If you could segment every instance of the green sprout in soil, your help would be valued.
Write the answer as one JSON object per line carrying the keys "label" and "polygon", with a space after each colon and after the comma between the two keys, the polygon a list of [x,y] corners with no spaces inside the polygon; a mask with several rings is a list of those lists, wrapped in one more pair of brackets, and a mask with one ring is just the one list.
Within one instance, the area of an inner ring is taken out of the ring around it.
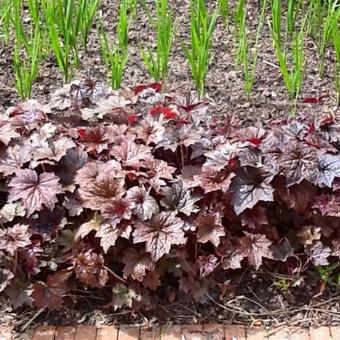
{"label": "green sprout in soil", "polygon": [[12,14],[11,12],[12,8],[12,0],[4,0],[0,1],[0,39],[4,41],[5,45],[8,45],[10,40],[10,29],[11,25],[10,25]]}
{"label": "green sprout in soil", "polygon": [[[326,50],[330,43],[331,43],[334,29],[333,23],[338,20],[339,16],[339,1],[327,1],[327,9],[324,11],[326,12],[322,20],[321,17],[318,22],[322,21],[323,22],[321,33],[317,46],[319,59],[319,72],[320,76],[323,76],[325,65],[325,56]],[[320,27],[319,30],[320,32]],[[333,42],[334,44],[334,39]]]}
{"label": "green sprout in soil", "polygon": [[273,0],[271,8],[272,10],[272,21],[269,23],[274,49],[279,65],[284,84],[293,103],[293,112],[295,112],[297,101],[302,85],[305,66],[304,39],[305,40],[307,23],[309,16],[310,10],[308,9],[301,22],[299,30],[293,30],[291,39],[285,44],[282,43],[281,30],[282,25],[281,4],[281,0]]}
{"label": "green sprout in soil", "polygon": [[219,14],[221,15],[223,24],[225,28],[229,31],[229,0],[218,0],[218,2]]}
{"label": "green sprout in soil", "polygon": [[331,26],[332,35],[332,39],[334,47],[336,60],[335,71],[335,79],[336,97],[337,105],[339,104],[340,92],[340,35],[339,24],[340,10],[337,10],[337,15],[334,16]]}
{"label": "green sprout in soil", "polygon": [[111,85],[113,89],[119,89],[121,84],[125,67],[128,60],[128,35],[129,21],[128,10],[129,8],[127,0],[122,0],[119,7],[118,24],[116,30],[117,42],[114,44],[109,41],[107,34],[104,29],[103,25],[101,26],[100,35],[101,54],[102,60],[109,71],[110,69],[111,81]]}
{"label": "green sprout in soil", "polygon": [[37,2],[32,0],[28,1],[28,6],[31,19],[31,24],[26,27],[22,24],[23,4],[21,0],[13,0],[11,5],[12,11],[11,22],[13,26],[14,30],[13,66],[15,77],[15,85],[20,97],[24,99],[31,97],[32,87],[34,82],[38,76],[40,63],[43,58],[42,47],[42,29],[39,17],[39,8]]}
{"label": "green sprout in soil", "polygon": [[186,59],[188,60],[192,76],[196,86],[199,96],[203,96],[206,76],[208,71],[212,54],[212,48],[213,36],[218,16],[218,10],[210,14],[208,11],[204,0],[191,0],[190,7],[190,43],[187,47],[182,41],[182,46]]}
{"label": "green sprout in soil", "polygon": [[174,18],[171,9],[169,8],[167,0],[156,0],[156,17],[154,20],[150,15],[149,18],[152,29],[156,31],[156,48],[154,52],[151,47],[141,50],[141,55],[148,72],[154,80],[158,81],[162,79],[164,81],[168,73],[169,58],[171,50],[174,32]]}
{"label": "green sprout in soil", "polygon": [[247,14],[247,8],[246,4],[244,0],[240,0],[239,5],[235,14],[235,22],[238,22],[238,29],[237,38],[238,44],[236,58],[236,62],[243,65],[243,72],[244,90],[249,101],[253,88],[258,58],[259,42],[264,22],[265,16],[265,12],[267,1],[265,0],[262,3],[257,25],[255,41],[254,45],[252,49],[252,54],[250,51],[248,39],[247,34],[247,26],[246,22]]}

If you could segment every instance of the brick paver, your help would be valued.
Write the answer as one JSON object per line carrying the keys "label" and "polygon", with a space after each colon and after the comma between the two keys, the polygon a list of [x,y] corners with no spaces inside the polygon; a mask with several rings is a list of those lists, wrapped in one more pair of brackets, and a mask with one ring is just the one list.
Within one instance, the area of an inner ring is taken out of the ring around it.
{"label": "brick paver", "polygon": [[[310,340],[310,337],[309,330],[305,330],[295,329],[294,330],[290,330],[291,339],[289,340]],[[319,340],[324,340],[322,339],[321,339]],[[275,340],[277,340],[276,338]]]}
{"label": "brick paver", "polygon": [[313,340],[330,340],[331,338],[330,330],[329,327],[321,326],[323,327],[313,328],[311,326],[310,331],[310,339]]}
{"label": "brick paver", "polygon": [[11,340],[11,329],[8,327],[4,327],[0,326],[0,340]]}
{"label": "brick paver", "polygon": [[106,325],[99,327],[97,330],[97,335],[96,340],[118,340],[118,328],[114,326],[104,326]]}
{"label": "brick paver", "polygon": [[203,325],[183,325],[182,330],[182,339],[185,340],[204,340],[203,329]]}
{"label": "brick paver", "polygon": [[118,336],[118,340],[134,340],[139,339],[140,331],[140,329],[135,327],[134,327],[123,326],[119,328]]}
{"label": "brick paver", "polygon": [[157,327],[154,327],[146,329],[141,329],[140,332],[140,339],[151,340],[159,340],[160,336],[160,329]]}
{"label": "brick paver", "polygon": [[245,328],[244,326],[232,325],[230,326],[226,326],[225,329],[225,334],[226,340],[245,340],[246,338],[246,333]]}
{"label": "brick paver", "polygon": [[217,324],[205,324],[203,327],[203,334],[205,338],[205,340],[224,340],[225,338],[225,328],[223,325]]}
{"label": "brick paver", "polygon": [[75,340],[76,332],[76,327],[57,327],[55,338],[55,340]]}
{"label": "brick paver", "polygon": [[183,328],[179,325],[168,325],[170,326],[164,326],[163,328],[162,326],[160,339],[163,340],[176,340],[181,339],[182,329]]}
{"label": "brick paver", "polygon": [[331,338],[334,340],[336,340],[340,339],[340,327],[330,327]]}
{"label": "brick paver", "polygon": [[97,331],[96,327],[91,326],[79,325],[78,327],[77,325],[77,330],[75,340],[96,340],[96,335]]}
{"label": "brick paver", "polygon": [[[33,338],[27,337],[33,340],[340,340],[340,327],[328,327],[310,328],[310,330],[305,330],[289,328],[285,328],[277,330],[269,331],[259,327],[250,329],[235,325],[225,326],[218,324],[206,324],[204,325],[173,325],[158,327],[146,328],[142,328],[130,326],[121,326],[118,328],[114,326],[102,326],[98,327],[81,325],[77,327],[68,327],[40,326],[34,332]],[[14,340],[9,329],[0,328],[0,340]]]}
{"label": "brick paver", "polygon": [[254,327],[256,328],[246,329],[246,339],[249,340],[267,340],[268,338],[268,333],[266,330],[259,327]]}
{"label": "brick paver", "polygon": [[33,337],[33,340],[54,340],[56,328],[55,326],[42,326],[35,330]]}

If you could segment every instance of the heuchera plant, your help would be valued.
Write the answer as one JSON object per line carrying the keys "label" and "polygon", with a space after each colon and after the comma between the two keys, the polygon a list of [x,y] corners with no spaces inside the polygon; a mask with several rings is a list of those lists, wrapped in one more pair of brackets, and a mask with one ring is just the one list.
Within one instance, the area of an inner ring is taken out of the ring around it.
{"label": "heuchera plant", "polygon": [[333,116],[321,117],[314,121],[304,118],[273,123],[265,128],[252,126],[246,127],[233,116],[212,116],[208,103],[198,101],[194,96],[161,94],[161,84],[156,83],[113,91],[100,82],[88,80],[82,83],[75,82],[57,91],[47,106],[31,100],[9,109],[2,117],[0,125],[1,220],[0,237],[0,290],[3,299],[10,300],[14,308],[27,305],[51,309],[61,308],[66,302],[71,291],[77,289],[95,289],[97,295],[110,296],[105,305],[114,308],[139,306],[163,298],[173,300],[178,292],[188,292],[201,301],[210,290],[219,293],[228,275],[239,268],[250,266],[257,270],[262,266],[287,273],[302,266],[323,266],[339,260],[340,254],[340,126]]}

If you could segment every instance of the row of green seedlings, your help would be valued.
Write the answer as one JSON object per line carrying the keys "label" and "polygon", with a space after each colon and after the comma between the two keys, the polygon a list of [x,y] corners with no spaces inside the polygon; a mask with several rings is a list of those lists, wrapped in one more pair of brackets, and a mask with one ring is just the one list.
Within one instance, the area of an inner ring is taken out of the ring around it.
{"label": "row of green seedlings", "polygon": [[[340,38],[338,25],[340,12],[338,1],[312,0],[307,7],[303,0],[287,0],[286,22],[283,26],[282,10],[281,0],[262,0],[259,13],[255,38],[252,49],[248,38],[247,25],[247,0],[238,0],[235,7],[233,17],[235,32],[235,39],[237,47],[236,64],[243,69],[244,90],[249,100],[253,90],[258,60],[259,42],[267,14],[267,6],[271,11],[271,20],[267,19],[270,30],[274,49],[283,80],[294,107],[301,90],[306,62],[304,52],[304,46],[307,36],[314,35],[318,43],[318,54],[320,61],[320,75],[322,75],[324,66],[325,52],[329,44],[333,43],[337,61],[335,82],[339,101],[340,85]],[[221,17],[224,25],[228,30],[231,9],[228,0],[219,0],[216,10],[208,11],[205,0],[190,0],[190,33],[189,44],[181,43],[182,49],[189,64],[190,70],[198,92],[201,97],[204,93],[205,81],[213,51],[213,34],[219,17]],[[166,79],[168,71],[169,58],[175,29],[173,13],[169,7],[167,0],[156,0],[156,13],[155,18],[142,0],[143,7],[146,12],[151,27],[156,33],[156,49],[149,47],[141,52],[142,59],[149,73],[155,80]],[[118,88],[121,82],[125,65],[128,59],[127,46],[128,23],[132,20],[128,17],[128,7],[123,0],[119,14],[119,23],[117,29],[118,45],[114,48],[108,44],[106,37],[102,46],[105,54],[110,56],[110,52],[114,51],[110,58],[104,58],[112,70],[111,78],[114,88]],[[321,34],[314,29],[319,25],[322,27]]]}
{"label": "row of green seedlings", "polygon": [[[281,0],[262,0],[259,15],[254,46],[251,50],[247,32],[247,0],[237,0],[234,15],[235,39],[237,47],[236,64],[243,67],[244,90],[249,99],[253,87],[258,57],[259,41],[266,17],[275,54],[283,81],[293,105],[293,113],[296,107],[297,99],[301,91],[306,64],[305,51],[305,43],[308,37],[312,37],[316,43],[319,62],[319,74],[323,77],[325,62],[325,53],[328,46],[333,45],[336,59],[335,85],[337,94],[337,103],[339,103],[340,91],[340,54],[340,36],[339,27],[340,5],[338,0],[312,0],[306,3],[302,0],[287,0],[285,13],[286,17],[282,17],[283,9]],[[223,11],[229,16],[225,9],[230,7],[224,5]],[[270,15],[266,15],[268,5],[270,9]]]}
{"label": "row of green seedlings", "polygon": [[[16,87],[20,97],[25,98],[30,97],[32,90],[32,86],[39,74],[39,67],[42,61],[49,56],[50,49],[52,49],[59,68],[63,71],[65,82],[71,78],[74,67],[78,67],[80,63],[79,54],[81,46],[86,50],[90,31],[99,2],[99,0],[29,0],[25,1],[21,0],[3,0],[0,3],[0,24],[2,36],[5,44],[9,45],[13,45],[13,63]],[[27,19],[24,23],[22,19],[24,15]],[[15,34],[12,38],[12,32]]]}
{"label": "row of green seedlings", "polygon": [[[27,5],[32,24],[28,33],[21,20],[23,5],[23,0],[2,0],[0,21],[5,42],[10,42],[10,28],[13,24],[15,34],[14,63],[17,89],[22,97],[29,97],[33,82],[38,74],[38,66],[42,59],[48,55],[49,47],[53,49],[58,65],[65,75],[65,81],[69,80],[75,67],[79,65],[79,47],[86,48],[89,34],[100,0],[87,1],[83,0],[57,0],[53,1],[43,0],[28,0]],[[340,12],[337,1],[312,0],[306,8],[302,0],[288,0],[285,29],[282,23],[281,0],[270,0],[271,18],[268,22],[275,52],[284,83],[291,98],[295,103],[301,89],[305,65],[304,42],[307,35],[314,35],[317,42],[320,65],[320,75],[323,71],[325,51],[329,44],[333,43],[337,62],[336,73],[336,90],[340,94],[340,38],[338,25]],[[207,9],[205,0],[190,0],[190,37],[188,46],[182,41],[182,48],[189,63],[192,76],[199,94],[203,96],[205,81],[212,55],[213,35],[218,18],[221,17],[226,28],[229,27],[230,8],[227,0],[218,0],[218,8],[210,13]],[[169,60],[175,29],[173,14],[166,0],[156,0],[156,15],[154,16],[142,0],[143,7],[147,14],[151,26],[156,33],[156,48],[149,47],[142,50],[141,55],[148,72],[155,80],[166,79],[168,71]],[[119,9],[115,43],[110,42],[103,26],[100,24],[100,36],[102,60],[111,72],[112,87],[116,89],[120,87],[125,66],[128,60],[128,39],[129,25],[137,14],[137,0],[122,0]],[[254,47],[250,48],[247,31],[247,0],[238,0],[233,17],[237,47],[236,61],[239,66],[243,65],[244,90],[249,99],[253,88],[258,57],[259,41],[266,16],[267,0],[262,0],[256,33]],[[321,35],[319,30],[315,30],[316,25],[322,25]],[[304,16],[298,20],[301,12]]]}

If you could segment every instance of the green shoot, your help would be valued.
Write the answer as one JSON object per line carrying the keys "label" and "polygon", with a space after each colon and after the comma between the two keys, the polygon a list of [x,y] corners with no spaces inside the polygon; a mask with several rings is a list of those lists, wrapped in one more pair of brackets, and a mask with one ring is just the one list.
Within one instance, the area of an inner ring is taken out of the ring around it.
{"label": "green shoot", "polygon": [[128,0],[128,4],[129,12],[133,18],[136,18],[137,14],[137,6],[138,0]]}
{"label": "green shoot", "polygon": [[328,1],[328,6],[326,16],[324,20],[322,31],[322,33],[319,44],[318,48],[319,62],[320,62],[319,67],[319,73],[322,77],[324,70],[325,53],[327,47],[331,41],[332,37],[332,28],[334,20],[334,19],[337,15],[338,8],[337,10],[337,8],[339,4],[338,1]]}
{"label": "green shoot", "polygon": [[168,5],[168,0],[156,0],[156,20],[151,23],[153,27],[156,31],[156,49],[155,53],[149,46],[146,50],[141,50],[141,55],[145,65],[150,75],[157,81],[161,79],[165,80],[168,73],[169,56],[170,54],[172,44],[174,29],[174,21],[172,13]]}
{"label": "green shoot", "polygon": [[225,27],[229,30],[229,0],[218,0],[218,2],[219,14],[221,15],[224,26]]}
{"label": "green shoot", "polygon": [[[72,34],[72,28],[69,27],[73,25],[70,13],[70,8],[66,9],[65,17],[64,15],[64,11],[61,0],[57,0],[56,6],[52,1],[47,1],[44,9],[44,13],[46,21],[48,28],[49,36],[52,48],[59,68],[63,71],[64,75],[64,79],[67,83],[70,78],[71,74],[72,59],[73,47],[74,49]],[[68,27],[70,30],[68,32]]]}
{"label": "green shoot", "polygon": [[336,100],[337,98],[337,105],[339,104],[340,94],[340,34],[339,25],[338,27],[339,22],[340,10],[337,10],[337,12],[333,19],[332,24],[332,38],[335,52],[336,60],[336,64],[335,69],[336,67],[335,78],[335,84],[337,95]]}
{"label": "green shoot", "polygon": [[280,0],[273,0],[272,7],[272,23],[269,24],[273,41],[274,49],[279,65],[282,77],[290,98],[294,101],[294,107],[296,106],[296,102],[302,86],[305,63],[304,62],[304,39],[306,32],[306,23],[309,16],[310,8],[307,12],[302,21],[299,31],[294,31],[291,40],[290,54],[288,51],[284,50],[281,39],[281,4]]}
{"label": "green shoot", "polygon": [[[238,46],[237,52],[236,55],[236,64],[240,66],[244,59],[244,53],[246,53],[247,46],[246,35],[246,20],[245,22],[246,16],[246,4],[247,6],[246,0],[239,0],[236,7],[234,16],[235,30],[235,41]],[[247,63],[248,65],[248,60]]]}
{"label": "green shoot", "polygon": [[128,28],[129,24],[128,17],[128,4],[126,0],[123,0],[120,5],[119,12],[118,24],[116,30],[117,40],[117,44],[111,44],[108,39],[107,35],[102,25],[101,28],[100,36],[101,52],[101,56],[104,63],[107,69],[111,70],[111,84],[113,89],[119,89],[121,84],[125,67],[128,60]]}
{"label": "green shoot", "polygon": [[10,0],[3,0],[1,1],[0,2],[0,39],[3,39],[4,43],[8,46],[10,39],[10,29],[11,19],[12,1]]}
{"label": "green shoot", "polygon": [[93,24],[95,14],[96,14],[99,4],[99,0],[92,0],[90,1],[84,0],[81,1],[83,8],[82,6],[83,10],[79,13],[83,13],[81,19],[81,31],[83,42],[83,44],[85,48],[86,51],[87,48],[88,39],[90,31],[90,30]]}
{"label": "green shoot", "polygon": [[212,45],[213,35],[218,15],[218,11],[216,11],[210,15],[207,10],[205,0],[191,0],[190,21],[190,44],[188,48],[182,41],[182,48],[190,66],[192,76],[196,86],[199,96],[203,96],[204,92],[205,81],[212,55]]}
{"label": "green shoot", "polygon": [[39,26],[36,27],[32,41],[30,43],[30,47],[28,51],[22,52],[22,46],[19,40],[16,40],[14,48],[13,66],[15,75],[15,81],[16,87],[20,97],[23,99],[26,99],[30,97],[34,80],[37,78],[38,73],[38,69],[40,62],[39,55],[41,47],[41,40],[40,35]]}
{"label": "green shoot", "polygon": [[256,33],[255,42],[252,57],[250,54],[249,49],[249,45],[247,40],[246,25],[246,11],[243,11],[243,17],[240,26],[239,38],[238,55],[239,55],[243,65],[244,87],[245,92],[249,101],[253,87],[257,65],[258,57],[259,41],[264,22],[265,16],[265,12],[267,1],[263,0],[261,6],[261,10],[258,21]]}

